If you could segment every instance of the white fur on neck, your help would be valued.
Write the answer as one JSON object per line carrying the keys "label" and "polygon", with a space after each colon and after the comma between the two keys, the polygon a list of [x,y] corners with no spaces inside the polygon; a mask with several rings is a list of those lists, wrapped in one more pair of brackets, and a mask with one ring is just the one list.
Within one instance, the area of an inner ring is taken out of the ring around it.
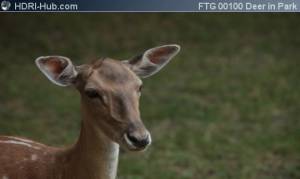
{"label": "white fur on neck", "polygon": [[109,179],[115,179],[117,174],[118,161],[119,153],[119,145],[115,143],[114,143],[111,149],[111,153],[109,155],[110,161],[107,165],[107,169],[109,177]]}

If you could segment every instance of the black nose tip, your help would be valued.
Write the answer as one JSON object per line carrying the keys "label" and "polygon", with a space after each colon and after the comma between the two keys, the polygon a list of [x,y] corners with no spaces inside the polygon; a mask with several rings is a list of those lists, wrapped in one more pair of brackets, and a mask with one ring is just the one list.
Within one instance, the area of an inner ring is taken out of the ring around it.
{"label": "black nose tip", "polygon": [[150,143],[150,135],[148,134],[144,137],[140,138],[142,137],[138,137],[133,135],[129,133],[127,135],[129,140],[131,141],[133,145],[137,147],[142,148],[146,146]]}

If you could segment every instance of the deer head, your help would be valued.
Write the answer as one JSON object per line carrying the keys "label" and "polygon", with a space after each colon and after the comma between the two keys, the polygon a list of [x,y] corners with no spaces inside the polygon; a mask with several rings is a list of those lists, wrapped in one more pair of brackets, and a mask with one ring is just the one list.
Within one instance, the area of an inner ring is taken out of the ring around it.
{"label": "deer head", "polygon": [[164,46],[156,47],[148,50],[141,54],[131,59],[122,61],[106,58],[101,59],[92,63],[78,66],[74,66],[72,62],[69,58],[61,56],[43,56],[36,59],[36,63],[38,67],[49,80],[55,84],[61,86],[74,86],[80,92],[82,101],[82,107],[90,116],[86,122],[98,130],[102,132],[111,140],[117,143],[124,148],[135,151],[145,149],[151,142],[151,135],[145,127],[140,117],[139,106],[139,99],[141,94],[142,84],[141,78],[146,78],[156,73],[163,67],[179,52],[180,48],[178,45],[166,45]]}

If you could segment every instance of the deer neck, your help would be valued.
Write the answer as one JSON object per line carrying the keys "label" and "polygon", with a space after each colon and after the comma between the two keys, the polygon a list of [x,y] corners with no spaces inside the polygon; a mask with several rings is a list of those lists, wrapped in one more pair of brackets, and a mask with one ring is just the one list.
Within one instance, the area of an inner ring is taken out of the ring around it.
{"label": "deer neck", "polygon": [[73,148],[70,153],[70,157],[71,161],[70,167],[72,168],[72,172],[75,177],[72,178],[106,179],[115,179],[116,177],[118,161],[119,149],[119,145],[111,140],[101,131],[94,125],[89,122],[91,117],[83,105],[81,106],[82,110],[83,120],[82,120],[80,136],[77,142]]}

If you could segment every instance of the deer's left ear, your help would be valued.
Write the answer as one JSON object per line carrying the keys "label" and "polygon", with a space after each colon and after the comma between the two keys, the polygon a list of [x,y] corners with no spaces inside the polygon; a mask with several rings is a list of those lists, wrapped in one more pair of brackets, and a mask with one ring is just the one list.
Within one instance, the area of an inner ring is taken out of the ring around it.
{"label": "deer's left ear", "polygon": [[74,66],[69,58],[61,56],[44,56],[37,58],[35,61],[37,66],[48,79],[55,84],[61,86],[68,86],[72,84],[78,73]]}
{"label": "deer's left ear", "polygon": [[135,57],[129,60],[123,61],[125,63],[129,65],[130,69],[134,72],[139,76],[143,78],[149,77],[157,72],[165,66],[180,50],[180,46],[178,45],[173,44],[171,45],[166,45],[153,48],[150,49],[146,51],[141,55]]}

